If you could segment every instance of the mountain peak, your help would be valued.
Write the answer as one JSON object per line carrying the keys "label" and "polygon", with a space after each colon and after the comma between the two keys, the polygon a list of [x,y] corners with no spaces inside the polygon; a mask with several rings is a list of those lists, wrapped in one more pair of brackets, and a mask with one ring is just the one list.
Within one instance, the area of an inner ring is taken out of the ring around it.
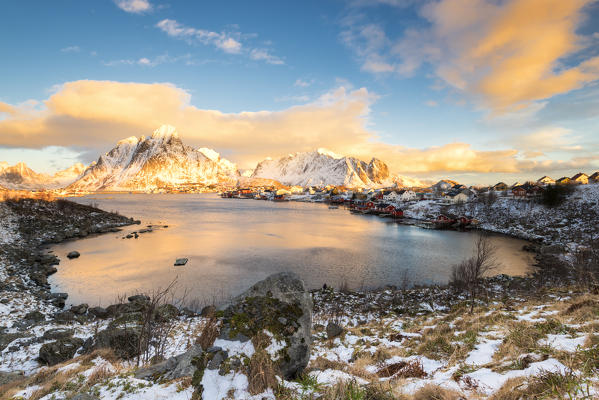
{"label": "mountain peak", "polygon": [[[140,141],[136,136],[132,136],[121,140],[117,142],[117,145],[126,144],[136,144]],[[143,139],[143,136],[142,137]]]}
{"label": "mountain peak", "polygon": [[153,132],[152,137],[153,138],[161,138],[168,139],[172,137],[178,138],[179,136],[177,131],[175,127],[167,124],[165,124],[160,127]]}
{"label": "mountain peak", "polygon": [[343,158],[343,156],[341,156],[325,148],[318,148],[316,152],[319,154],[332,157],[332,158],[337,159]]}

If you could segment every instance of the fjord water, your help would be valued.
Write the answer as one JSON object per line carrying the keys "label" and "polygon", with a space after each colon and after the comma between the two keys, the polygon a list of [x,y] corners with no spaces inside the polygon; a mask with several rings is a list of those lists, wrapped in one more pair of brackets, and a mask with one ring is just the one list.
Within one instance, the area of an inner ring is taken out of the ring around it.
{"label": "fjord water", "polygon": [[[444,283],[448,281],[451,265],[471,255],[477,235],[472,233],[429,230],[400,224],[374,216],[356,216],[341,208],[333,210],[322,204],[287,202],[281,203],[251,200],[223,199],[213,194],[170,195],[166,194],[102,194],[71,199],[83,204],[93,204],[103,209],[141,220],[143,224],[126,227],[122,232],[101,235],[55,245],[51,248],[61,260],[57,273],[50,278],[54,291],[69,292],[69,303],[113,304],[119,295],[146,292],[165,287],[177,277],[177,295],[202,302],[223,300],[241,292],[252,284],[275,272],[292,271],[300,275],[310,289],[320,287],[325,283],[337,287],[344,283],[353,288],[373,288],[390,284],[400,285],[407,274],[412,283]],[[498,249],[497,257],[502,266],[494,272],[517,275],[529,272],[532,259],[530,254],[521,250],[525,241],[494,235],[492,241]],[[141,234],[138,239],[121,239],[126,234],[143,228],[150,224],[168,225],[168,227]],[[190,259],[185,267],[173,267],[174,259],[183,257]],[[80,252],[81,258],[70,260],[65,255],[74,249]]]}

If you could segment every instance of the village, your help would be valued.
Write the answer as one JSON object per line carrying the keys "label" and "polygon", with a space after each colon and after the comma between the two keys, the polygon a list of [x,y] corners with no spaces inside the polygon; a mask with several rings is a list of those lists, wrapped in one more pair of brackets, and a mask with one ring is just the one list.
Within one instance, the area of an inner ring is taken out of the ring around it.
{"label": "village", "polygon": [[299,186],[280,186],[238,187],[233,190],[220,191],[221,198],[230,198],[264,200],[278,202],[293,201],[323,203],[328,204],[330,209],[347,208],[352,214],[365,214],[394,219],[404,224],[418,225],[425,228],[442,229],[466,229],[476,227],[480,222],[469,214],[466,207],[460,207],[461,214],[440,213],[423,219],[406,211],[419,203],[425,202],[440,209],[471,203],[490,203],[500,199],[521,202],[539,202],[544,192],[551,187],[573,188],[577,185],[599,184],[599,172],[590,175],[580,172],[571,177],[565,177],[555,180],[548,176],[544,176],[535,181],[521,183],[517,182],[512,185],[500,182],[492,186],[467,186],[451,180],[444,179],[429,187],[400,188],[396,187],[384,188],[350,188],[332,185],[303,187]]}

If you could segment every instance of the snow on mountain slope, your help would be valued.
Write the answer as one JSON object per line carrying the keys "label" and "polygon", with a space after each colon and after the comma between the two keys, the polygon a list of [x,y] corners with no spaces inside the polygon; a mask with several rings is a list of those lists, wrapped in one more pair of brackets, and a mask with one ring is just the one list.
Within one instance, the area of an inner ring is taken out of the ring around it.
{"label": "snow on mountain slope", "polygon": [[72,166],[64,170],[58,172],[54,174],[53,178],[55,182],[60,186],[57,187],[64,187],[72,183],[76,180],[82,175],[86,168],[82,163],[77,163]]}
{"label": "snow on mountain slope", "polygon": [[258,164],[252,175],[253,178],[264,178],[273,179],[287,185],[297,185],[301,186],[316,185],[341,185],[349,187],[371,187],[390,186],[396,183],[400,186],[404,179],[410,183],[418,183],[410,178],[392,176],[387,165],[379,159],[374,158],[368,163],[353,157],[341,156],[325,149],[319,149],[311,152],[301,152],[290,154],[277,160],[267,159]]}
{"label": "snow on mountain slope", "polygon": [[37,173],[30,168],[23,162],[18,163],[13,166],[9,166],[7,162],[0,162],[0,185],[10,189],[54,189],[66,186],[74,181],[80,176],[84,169],[83,165],[79,163],[74,165],[69,168],[52,175],[41,173]]}
{"label": "snow on mountain slope", "polygon": [[97,162],[88,167],[81,178],[69,186],[68,190],[125,190],[148,191],[160,188],[191,184],[201,184],[234,183],[239,175],[236,165],[223,158],[213,150],[204,148],[197,150],[189,146],[184,145],[174,127],[167,125],[163,125],[148,138],[143,136],[139,138],[132,137],[119,141],[113,149],[99,158]]}

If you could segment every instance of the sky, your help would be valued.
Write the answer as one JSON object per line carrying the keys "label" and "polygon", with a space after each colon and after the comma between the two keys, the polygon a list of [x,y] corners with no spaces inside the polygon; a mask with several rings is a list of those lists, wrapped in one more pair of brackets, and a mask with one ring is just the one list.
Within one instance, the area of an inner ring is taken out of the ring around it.
{"label": "sky", "polygon": [[89,163],[128,136],[148,136],[162,124],[175,125],[185,144],[212,148],[243,168],[253,168],[261,159],[321,148],[367,160],[375,156],[386,162],[394,173],[428,179],[451,178],[470,184],[536,179],[544,175],[558,177],[599,170],[599,0],[404,0],[226,1],[212,2],[153,0],[41,1],[11,0],[0,2],[0,128],[0,161],[23,161],[39,172],[53,172],[78,162]]}

